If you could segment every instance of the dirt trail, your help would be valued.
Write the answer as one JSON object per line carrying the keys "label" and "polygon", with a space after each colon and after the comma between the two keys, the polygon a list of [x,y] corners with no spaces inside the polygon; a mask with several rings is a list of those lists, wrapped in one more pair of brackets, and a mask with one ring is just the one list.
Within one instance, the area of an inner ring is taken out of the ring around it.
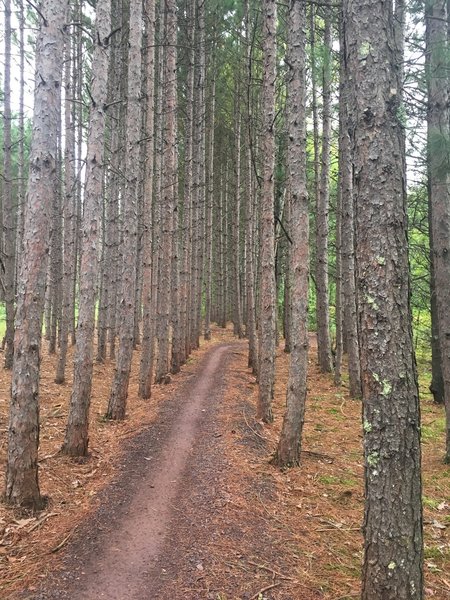
{"label": "dirt trail", "polygon": [[87,523],[68,552],[65,571],[48,589],[32,597],[38,599],[69,598],[75,600],[95,600],[101,598],[112,600],[144,600],[162,597],[152,589],[156,559],[161,558],[165,541],[169,538],[176,546],[176,532],[170,530],[170,524],[180,495],[189,497],[194,491],[185,486],[187,472],[195,467],[190,459],[199,439],[205,443],[205,436],[209,437],[209,443],[213,444],[215,432],[210,429],[209,418],[220,400],[227,359],[234,345],[223,345],[213,348],[199,365],[196,374],[164,408],[159,423],[136,438],[128,454],[121,479],[103,493],[105,501],[94,521]]}

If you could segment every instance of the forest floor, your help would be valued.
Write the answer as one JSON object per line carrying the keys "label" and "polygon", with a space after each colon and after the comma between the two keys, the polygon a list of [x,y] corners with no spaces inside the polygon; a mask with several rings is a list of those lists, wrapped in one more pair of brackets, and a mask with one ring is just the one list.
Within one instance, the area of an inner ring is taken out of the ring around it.
{"label": "forest floor", "polygon": [[[348,398],[346,385],[336,389],[330,376],[318,374],[312,337],[308,400],[301,467],[282,473],[270,464],[282,422],[289,357],[278,349],[274,424],[266,427],[254,420],[257,386],[247,367],[246,343],[236,341],[229,332],[215,328],[212,342],[205,342],[167,386],[155,386],[151,401],[137,399],[138,351],[135,358],[126,421],[114,424],[103,420],[114,367],[112,362],[95,366],[90,439],[91,456],[87,462],[76,462],[58,454],[63,438],[72,378],[63,386],[54,385],[55,357],[44,355],[42,387],[40,469],[41,489],[50,498],[48,508],[37,516],[25,515],[0,504],[0,598],[106,600],[312,600],[316,599],[339,600],[358,598],[362,539],[360,532],[363,512],[361,405]],[[444,412],[430,401],[424,376],[422,390],[426,597],[442,600],[450,596],[450,468],[442,464]],[[0,372],[0,471],[4,470],[7,426],[8,373]]]}

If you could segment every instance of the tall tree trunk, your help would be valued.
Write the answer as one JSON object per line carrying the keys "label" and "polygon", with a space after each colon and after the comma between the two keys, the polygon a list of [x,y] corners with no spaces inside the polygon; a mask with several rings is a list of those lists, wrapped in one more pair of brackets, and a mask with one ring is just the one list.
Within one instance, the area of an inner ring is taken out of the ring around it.
{"label": "tall tree trunk", "polygon": [[221,216],[221,260],[222,288],[222,301],[220,317],[220,326],[225,329],[227,324],[227,318],[228,278],[228,251],[228,205],[228,168],[226,160],[224,159],[225,165],[223,168],[224,173],[221,186],[220,201],[220,208],[219,213]]}
{"label": "tall tree trunk", "polygon": [[241,291],[240,272],[241,268],[240,261],[240,224],[241,202],[241,131],[240,94],[239,75],[238,73],[235,88],[235,113],[234,117],[235,125],[235,190],[232,233],[233,237],[233,313],[234,334],[243,339]]}
{"label": "tall tree trunk", "polygon": [[316,209],[316,304],[318,359],[321,372],[332,372],[329,312],[328,254],[328,238],[329,226],[328,221],[329,201],[330,155],[331,133],[331,24],[329,15],[326,11],[325,18],[323,84],[323,120],[320,181]]}
{"label": "tall tree trunk", "polygon": [[107,96],[108,53],[111,18],[111,0],[97,0],[96,9],[95,41],[91,90],[91,105],[87,146],[86,175],[82,224],[82,234],[79,309],[78,313],[77,340],[74,361],[74,373],[73,386],[69,409],[68,423],[62,448],[63,453],[73,456],[87,456],[88,446],[89,412],[93,369],[93,346],[95,322],[95,312],[99,266],[99,249],[104,167],[105,108]]}
{"label": "tall tree trunk", "polygon": [[64,200],[63,209],[64,229],[63,238],[64,242],[61,327],[60,350],[57,366],[55,382],[61,385],[65,380],[65,373],[70,330],[74,309],[72,304],[73,294],[73,275],[75,255],[74,251],[75,223],[75,206],[74,199],[76,182],[74,173],[75,149],[75,134],[71,101],[73,91],[71,48],[70,40],[67,38],[65,54],[65,138],[64,161]]}
{"label": "tall tree trunk", "polygon": [[354,209],[351,150],[348,116],[349,104],[349,82],[350,76],[346,62],[343,18],[341,16],[340,29],[340,43],[341,47],[340,64],[339,143],[339,158],[340,178],[339,183],[341,199],[342,225],[341,248],[342,292],[345,348],[348,355],[349,393],[352,398],[361,398],[361,381],[358,330],[356,295],[355,266],[355,256]]}
{"label": "tall tree trunk", "polygon": [[214,192],[214,162],[215,118],[216,85],[215,76],[215,62],[213,58],[211,68],[211,79],[212,77],[211,87],[210,121],[208,143],[209,141],[209,164],[207,182],[206,207],[206,233],[205,238],[206,248],[205,293],[205,310],[204,333],[205,340],[211,340],[211,315],[212,293],[212,274],[213,264],[212,260],[213,256],[213,214]]}
{"label": "tall tree trunk", "polygon": [[447,35],[447,0],[435,0],[430,2],[426,15],[427,38],[429,58],[428,69],[428,152],[431,202],[431,232],[433,269],[438,320],[442,374],[444,385],[444,399],[446,415],[446,439],[445,462],[450,464],[450,320],[449,316],[450,294],[450,184],[448,141],[450,136],[448,72],[447,55],[448,50]]}
{"label": "tall tree trunk", "polygon": [[[170,317],[172,334],[171,347],[170,372],[173,374],[179,373],[181,366],[181,351],[182,341],[180,325],[180,252],[179,225],[178,179],[178,159],[176,150],[177,140],[177,119],[175,113],[174,154],[173,181],[174,197],[173,205],[172,242],[171,281],[171,313]],[[177,78],[176,72],[171,76],[175,78],[175,89],[176,87]],[[174,106],[176,106],[176,94],[175,96]],[[176,113],[176,108],[174,108],[174,112]]]}
{"label": "tall tree trunk", "polygon": [[20,67],[19,88],[19,142],[18,171],[18,204],[16,234],[16,254],[15,277],[15,290],[17,290],[17,285],[23,240],[24,214],[24,209],[26,189],[25,172],[25,125],[24,102],[25,80],[25,21],[24,0],[19,0],[19,42],[20,56],[19,63]]}
{"label": "tall tree trunk", "polygon": [[336,248],[336,255],[335,259],[336,263],[335,294],[335,323],[336,333],[335,350],[334,381],[336,386],[341,386],[342,380],[343,335],[343,331],[342,280],[342,197],[340,185],[340,173],[339,178],[336,207],[336,226],[335,230]]}
{"label": "tall tree trunk", "polygon": [[255,272],[253,256],[254,246],[254,241],[253,230],[254,226],[253,179],[252,144],[252,99],[251,95],[252,77],[252,57],[251,22],[249,0],[245,0],[244,10],[245,26],[246,50],[246,61],[247,77],[246,86],[247,90],[246,99],[246,156],[247,170],[246,193],[246,239],[247,251],[246,255],[247,299],[247,323],[246,330],[249,342],[249,346],[248,365],[256,376],[258,375],[258,343],[256,327],[255,277]]}
{"label": "tall tree trunk", "polygon": [[444,382],[443,378],[439,329],[439,322],[436,297],[436,287],[434,271],[434,266],[432,224],[432,219],[431,192],[430,187],[431,181],[430,174],[428,174],[428,225],[430,245],[430,305],[431,327],[431,353],[432,357],[431,362],[432,374],[432,378],[429,389],[433,395],[434,402],[438,404],[444,404]]}
{"label": "tall tree trunk", "polygon": [[191,280],[193,268],[193,248],[192,244],[193,232],[192,216],[193,212],[193,128],[195,49],[195,20],[196,2],[187,2],[186,16],[187,20],[187,42],[188,48],[187,57],[186,100],[185,133],[184,178],[183,231],[183,243],[182,304],[182,326],[184,338],[184,354],[187,359],[191,349],[191,329],[192,323],[190,319],[192,299],[192,289]]}
{"label": "tall tree trunk", "polygon": [[155,35],[156,19],[155,0],[149,0],[146,5],[147,59],[147,76],[146,99],[147,103],[146,124],[146,158],[144,192],[144,220],[143,243],[143,329],[139,384],[139,396],[144,399],[149,399],[151,395],[152,369],[152,359],[154,348],[154,337],[152,313],[152,226],[154,167],[154,109],[155,87]]}
{"label": "tall tree trunk", "polygon": [[60,94],[62,75],[64,38],[63,29],[67,12],[67,0],[47,0],[39,5],[39,29],[36,42],[36,66],[33,126],[30,154],[28,190],[25,209],[24,244],[21,258],[12,377],[5,498],[11,504],[39,509],[43,506],[38,481],[39,411],[39,386],[42,321],[43,314],[54,186],[54,177],[57,166],[57,138]]}
{"label": "tall tree trunk", "polygon": [[206,3],[202,0],[198,0],[197,12],[198,16],[198,78],[197,82],[198,90],[198,107],[199,113],[198,117],[199,121],[198,134],[198,185],[197,189],[198,225],[197,260],[196,310],[195,321],[195,348],[199,347],[201,328],[202,304],[205,264],[205,228],[206,206],[206,89],[206,36],[205,25]]}
{"label": "tall tree trunk", "polygon": [[[103,179],[103,186],[101,212],[101,231],[99,273],[98,315],[97,320],[97,342],[96,363],[103,363],[106,357],[107,334],[108,328],[107,318],[108,316],[108,285],[104,276],[105,273],[104,264],[106,260],[106,254],[107,250],[106,245],[107,219],[107,206],[108,202],[107,197],[110,191],[106,183],[106,167],[107,159],[105,155],[104,160],[105,165],[104,168],[105,175]],[[109,142],[105,139],[105,144]]]}
{"label": "tall tree trunk", "polygon": [[421,494],[420,414],[409,305],[410,291],[407,246],[406,185],[403,166],[403,134],[399,118],[401,98],[400,67],[394,41],[393,5],[380,0],[344,0],[345,47],[346,59],[351,75],[349,99],[351,128],[353,132],[354,193],[356,211],[356,248],[361,367],[364,376],[362,384],[365,476],[364,562],[362,580],[362,600],[414,600],[423,598],[423,552]]}
{"label": "tall tree trunk", "polygon": [[119,335],[120,341],[115,374],[106,415],[108,419],[121,420],[125,418],[126,404],[133,351],[134,329],[134,310],[136,279],[137,219],[138,184],[141,131],[141,52],[142,30],[142,2],[138,0],[131,0],[128,53],[128,82],[126,132],[126,149],[125,164],[126,182],[123,200],[123,224],[121,278],[121,293]]}
{"label": "tall tree trunk", "polygon": [[51,313],[49,343],[49,354],[55,354],[58,342],[58,330],[60,326],[62,307],[62,275],[63,269],[62,262],[63,258],[62,253],[62,207],[61,203],[62,195],[62,189],[61,185],[62,175],[61,134],[61,89],[60,92],[58,130],[58,156],[57,160],[58,164],[54,179],[54,184],[55,188],[52,221],[52,227],[50,253],[50,305]]}
{"label": "tall tree trunk", "polygon": [[[83,54],[83,32],[81,27],[76,27],[76,61],[74,83],[74,88],[76,95],[76,102],[74,106],[75,115],[74,120],[76,124],[76,159],[77,169],[75,203],[74,266],[73,274],[72,305],[75,309],[78,294],[78,277],[80,270],[81,222],[82,206],[84,158],[83,144],[84,132],[84,110],[83,93],[84,85]],[[81,23],[83,20],[83,10],[84,0],[75,0],[76,14],[76,21]],[[71,339],[73,346],[76,341],[76,325],[75,310],[71,324]]]}
{"label": "tall tree trunk", "polygon": [[3,282],[4,288],[6,317],[5,352],[5,368],[11,369],[14,355],[14,323],[15,269],[15,211],[13,203],[12,174],[12,160],[11,126],[12,122],[11,105],[11,0],[5,0],[4,7],[5,29],[4,50],[5,54],[4,70],[3,135],[3,201],[2,205],[3,213],[3,249],[2,264],[4,272],[4,278]]}
{"label": "tall tree trunk", "polygon": [[106,275],[111,278],[108,296],[108,319],[109,357],[114,360],[116,356],[116,347],[118,324],[119,301],[121,292],[121,253],[122,249],[120,228],[121,216],[119,209],[121,205],[120,200],[123,196],[124,179],[123,174],[126,146],[123,142],[125,135],[127,103],[122,100],[127,97],[128,75],[128,67],[127,63],[128,55],[129,21],[128,17],[129,7],[126,0],[113,0],[112,11],[112,31],[120,30],[121,36],[112,38],[113,44],[110,63],[111,74],[109,78],[111,102],[109,125],[111,132],[111,182],[110,186],[111,196],[108,203],[107,220],[107,240],[108,250],[107,257],[110,269]]}
{"label": "tall tree trunk", "polygon": [[261,261],[260,300],[259,373],[259,391],[257,416],[265,422],[273,422],[272,401],[274,388],[275,368],[276,301],[275,278],[274,178],[275,160],[275,138],[274,134],[275,120],[276,41],[277,3],[273,0],[264,0],[262,8],[263,12],[263,77],[262,100],[263,126],[262,146],[263,174],[263,185],[261,201],[260,249]]}
{"label": "tall tree trunk", "polygon": [[275,461],[281,467],[299,465],[306,398],[306,382],[308,358],[308,321],[307,317],[308,301],[309,225],[308,200],[306,170],[306,108],[305,57],[306,2],[302,0],[290,0],[288,18],[288,54],[289,58],[288,95],[288,185],[290,192],[290,232],[292,240],[292,247],[290,251],[292,282],[292,307],[291,311],[292,331],[291,359],[287,392],[287,404],[282,431],[276,454]]}
{"label": "tall tree trunk", "polygon": [[160,277],[158,293],[158,355],[155,379],[156,383],[162,383],[170,370],[169,345],[170,334],[171,284],[171,267],[173,256],[173,236],[175,201],[176,169],[176,59],[176,35],[177,29],[176,8],[173,0],[166,0],[165,8],[166,16],[164,77],[163,112],[165,116],[163,138],[164,145],[163,154],[161,209],[162,234],[160,260]]}

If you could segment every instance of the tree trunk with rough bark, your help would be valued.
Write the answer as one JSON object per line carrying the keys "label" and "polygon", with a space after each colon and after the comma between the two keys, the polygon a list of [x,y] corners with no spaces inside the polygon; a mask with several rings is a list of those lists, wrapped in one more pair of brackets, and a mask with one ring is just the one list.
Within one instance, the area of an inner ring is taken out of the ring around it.
{"label": "tree trunk with rough bark", "polygon": [[67,0],[48,0],[40,3],[39,26],[36,43],[36,70],[32,138],[31,142],[27,199],[25,208],[24,241],[20,268],[12,376],[5,500],[9,503],[38,510],[42,508],[44,501],[40,494],[38,479],[39,413],[39,383],[42,324],[54,188],[54,177],[57,166],[57,140],[60,94],[63,64],[64,27],[67,11]]}
{"label": "tree trunk with rough bark", "polygon": [[343,21],[341,15],[340,30],[340,36],[341,52],[340,57],[339,134],[339,164],[340,172],[339,189],[340,187],[342,221],[341,226],[341,257],[343,316],[343,324],[345,347],[348,357],[349,393],[352,398],[361,398],[361,381],[356,298],[355,263],[355,234],[353,189],[351,149],[349,133],[348,110],[348,85],[350,77],[345,54],[345,40],[343,34]]}
{"label": "tree trunk with rough bark", "polygon": [[325,11],[323,83],[323,110],[322,133],[321,163],[319,189],[317,194],[316,217],[316,309],[318,357],[319,366],[322,372],[332,372],[329,306],[328,255],[329,215],[330,163],[331,133],[331,42],[331,28],[330,15]]}
{"label": "tree trunk with rough bark", "polygon": [[448,144],[450,136],[449,109],[448,67],[447,58],[448,49],[447,34],[447,0],[435,0],[430,2],[426,14],[428,65],[428,139],[429,181],[431,216],[431,230],[433,273],[438,322],[441,365],[444,388],[444,401],[446,416],[446,444],[444,461],[450,464],[450,320],[449,316],[450,296],[450,181]]}
{"label": "tree trunk with rough bark", "polygon": [[186,13],[187,25],[186,35],[188,48],[187,59],[186,93],[185,130],[184,180],[183,229],[183,267],[181,279],[182,299],[182,325],[184,340],[184,353],[185,359],[189,356],[191,349],[191,330],[192,324],[190,319],[192,299],[192,292],[191,277],[193,265],[193,248],[192,244],[193,226],[192,216],[193,212],[193,141],[194,101],[195,39],[195,24],[196,2],[188,2]]}
{"label": "tree trunk with rough bark", "polygon": [[245,198],[246,202],[246,236],[245,240],[246,246],[246,289],[247,311],[246,331],[249,342],[248,365],[254,374],[258,377],[258,342],[256,326],[255,276],[254,257],[254,238],[253,233],[254,225],[253,180],[252,143],[252,98],[251,94],[252,78],[252,57],[251,20],[249,0],[245,0],[244,9],[246,52],[246,129],[245,133],[246,145],[246,168],[247,174]]}
{"label": "tree trunk with rough bark", "polygon": [[152,371],[152,360],[154,349],[154,337],[152,312],[152,225],[154,169],[154,121],[155,77],[155,35],[156,19],[155,0],[149,0],[146,5],[147,59],[147,66],[146,99],[147,103],[146,126],[146,157],[144,191],[144,210],[143,249],[143,328],[139,383],[139,396],[144,399],[149,399],[151,395]]}
{"label": "tree trunk with rough bark", "polygon": [[234,333],[239,339],[243,338],[242,312],[240,270],[241,270],[240,259],[240,235],[241,191],[241,124],[240,101],[240,88],[239,81],[240,75],[237,75],[237,82],[235,86],[235,110],[234,114],[235,132],[234,131],[235,139],[235,187],[232,234],[233,238],[233,257],[232,261],[233,267],[233,317]]}
{"label": "tree trunk with rough bark", "polygon": [[3,169],[2,200],[3,222],[3,247],[2,258],[4,294],[6,317],[5,350],[5,360],[4,365],[6,369],[11,369],[13,360],[14,351],[15,271],[15,208],[13,204],[12,173],[12,151],[11,128],[12,124],[11,99],[11,0],[5,0],[4,13],[4,25],[5,29],[4,46],[4,76],[3,89],[4,93],[3,106]]}
{"label": "tree trunk with rough bark", "polygon": [[61,322],[60,351],[57,364],[55,382],[59,384],[64,383],[70,330],[74,309],[72,302],[73,298],[73,275],[75,255],[74,250],[75,225],[74,196],[76,182],[74,172],[75,152],[75,132],[72,111],[70,101],[73,92],[71,43],[67,38],[65,54],[65,135],[64,164],[63,233],[64,254],[63,259],[62,306]]}
{"label": "tree trunk with rough bark", "polygon": [[276,37],[277,5],[274,0],[264,0],[262,5],[263,73],[262,102],[262,115],[263,122],[262,145],[263,179],[261,198],[260,237],[261,276],[260,283],[260,309],[259,322],[260,326],[259,347],[259,392],[257,412],[257,416],[265,422],[273,422],[272,403],[274,389],[275,367],[276,305],[275,272],[275,238],[274,215],[274,191],[275,145],[274,129],[275,125],[275,91],[276,69]]}
{"label": "tree trunk with rough bark", "polygon": [[104,159],[105,108],[107,96],[107,87],[109,39],[111,20],[111,0],[97,0],[96,12],[91,92],[91,103],[87,144],[86,175],[82,224],[81,248],[80,289],[74,365],[73,386],[69,409],[68,423],[62,448],[63,453],[72,456],[86,456],[88,451],[89,415],[93,371],[94,347],[95,311],[99,270],[99,249],[102,207]]}
{"label": "tree trunk with rough bark", "polygon": [[282,467],[298,465],[300,458],[306,396],[306,382],[308,358],[308,321],[307,317],[308,303],[309,241],[309,221],[306,164],[306,96],[305,57],[306,2],[302,0],[290,0],[288,15],[288,101],[288,153],[287,157],[288,175],[288,185],[290,192],[290,236],[292,240],[292,246],[290,250],[291,291],[292,295],[291,322],[292,329],[291,358],[287,390],[286,411],[280,438],[276,453],[275,462]]}
{"label": "tree trunk with rough bark", "polygon": [[119,347],[115,375],[110,395],[106,417],[113,420],[121,420],[125,418],[126,404],[133,351],[134,331],[134,310],[136,279],[137,219],[138,183],[141,134],[141,61],[142,21],[142,3],[138,0],[131,0],[128,53],[128,89],[127,100],[125,169],[126,179],[123,201],[122,262],[119,266],[121,270],[121,296],[119,322]]}
{"label": "tree trunk with rough bark", "polygon": [[164,128],[163,133],[162,192],[160,200],[161,204],[161,219],[162,231],[160,261],[160,277],[158,289],[158,354],[155,378],[156,383],[162,383],[170,371],[169,342],[170,338],[171,294],[171,269],[173,257],[173,242],[174,216],[176,192],[176,88],[176,39],[177,27],[176,8],[173,0],[167,0],[165,4],[166,19],[165,32],[164,88],[163,97]]}
{"label": "tree trunk with rough bark", "polygon": [[215,114],[216,91],[215,68],[215,63],[213,58],[211,68],[211,76],[212,80],[211,85],[210,115],[209,134],[208,138],[209,146],[209,164],[207,180],[206,211],[206,236],[205,234],[206,251],[205,262],[206,260],[205,279],[205,305],[204,336],[205,340],[211,340],[211,323],[213,260],[213,216],[214,194],[214,170]]}
{"label": "tree trunk with rough bark", "polygon": [[352,77],[349,83],[350,124],[353,135],[354,193],[356,212],[356,256],[361,366],[362,374],[365,483],[364,556],[362,580],[362,600],[420,600],[423,596],[423,543],[422,536],[420,422],[420,413],[409,304],[410,292],[407,246],[406,187],[403,165],[403,132],[400,120],[401,100],[400,67],[394,41],[393,5],[380,0],[344,0],[345,56]]}

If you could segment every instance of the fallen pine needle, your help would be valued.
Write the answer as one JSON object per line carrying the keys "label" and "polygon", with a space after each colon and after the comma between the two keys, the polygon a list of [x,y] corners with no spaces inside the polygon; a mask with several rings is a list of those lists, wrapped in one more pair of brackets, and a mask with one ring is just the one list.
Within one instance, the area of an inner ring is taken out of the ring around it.
{"label": "fallen pine needle", "polygon": [[282,584],[280,583],[275,583],[261,589],[250,598],[250,600],[254,600],[258,598],[260,595],[269,590],[279,586]]}
{"label": "fallen pine needle", "polygon": [[28,528],[28,533],[30,533],[36,529],[47,520],[51,517],[56,516],[60,513],[56,513],[52,512],[54,513],[49,513],[36,522],[29,530]]}
{"label": "fallen pine needle", "polygon": [[258,569],[265,570],[282,579],[289,581],[295,581],[294,579],[288,576],[284,575],[278,571],[275,570],[269,567],[256,563],[252,561],[247,561],[248,563],[249,564],[254,566],[258,568]]}
{"label": "fallen pine needle", "polygon": [[244,411],[242,411],[245,421],[248,427],[256,436],[265,441],[271,441],[270,439],[265,437],[260,434],[253,428],[252,428],[247,419]]}
{"label": "fallen pine needle", "polygon": [[57,546],[50,551],[51,553],[55,553],[61,549],[67,542],[73,534],[76,529],[76,526]]}

